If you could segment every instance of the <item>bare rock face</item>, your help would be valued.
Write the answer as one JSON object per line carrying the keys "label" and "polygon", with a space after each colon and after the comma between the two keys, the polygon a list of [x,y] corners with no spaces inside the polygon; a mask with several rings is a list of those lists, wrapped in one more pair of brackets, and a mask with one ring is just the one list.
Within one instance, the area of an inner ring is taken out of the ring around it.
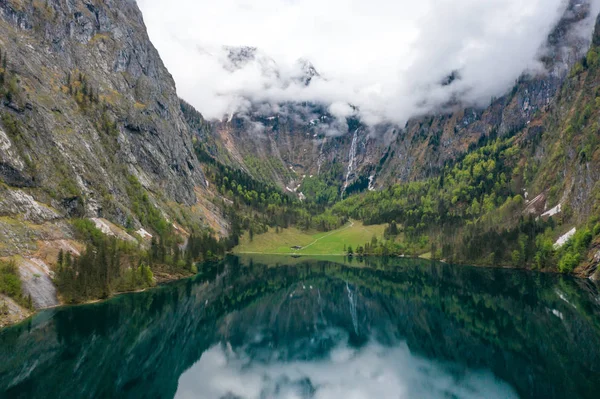
{"label": "bare rock face", "polygon": [[[133,0],[58,0],[26,2],[14,0],[0,2],[0,45],[2,60],[6,63],[5,80],[10,92],[0,104],[0,179],[12,192],[16,188],[24,188],[35,201],[45,204],[60,216],[105,216],[123,224],[127,218],[135,218],[127,190],[133,177],[147,189],[157,203],[172,202],[190,206],[196,203],[196,188],[204,186],[205,180],[193,152],[189,129],[182,116],[174,82],[148,37],[140,11]],[[0,206],[0,211],[6,214],[23,202],[23,194],[17,193],[17,200],[5,200]]]}
{"label": "bare rock face", "polygon": [[26,220],[39,223],[51,220],[59,219],[60,217],[54,210],[38,202],[30,195],[20,190],[8,190],[0,188],[0,214],[9,214],[20,215],[20,217]]}
{"label": "bare rock face", "polygon": [[31,297],[33,304],[36,309],[41,309],[59,305],[56,288],[53,283],[54,273],[50,270],[49,266],[39,259],[31,258],[33,259],[23,259],[19,265],[19,272],[23,285],[24,294]]}

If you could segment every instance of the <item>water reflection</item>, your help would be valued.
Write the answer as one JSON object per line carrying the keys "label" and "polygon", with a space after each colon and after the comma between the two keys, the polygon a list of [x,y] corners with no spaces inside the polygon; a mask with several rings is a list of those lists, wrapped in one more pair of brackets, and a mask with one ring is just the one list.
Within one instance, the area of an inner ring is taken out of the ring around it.
{"label": "water reflection", "polygon": [[35,398],[149,397],[160,398],[280,398],[493,397],[593,398],[600,389],[600,307],[597,287],[586,281],[517,271],[456,267],[415,260],[396,260],[371,264],[372,269],[347,267],[336,259],[245,258],[232,257],[219,264],[205,265],[198,277],[149,292],[119,297],[105,303],[60,309],[40,314],[28,323],[0,332],[0,397]]}
{"label": "water reflection", "polygon": [[498,380],[488,371],[466,369],[457,365],[439,363],[413,355],[404,342],[390,347],[373,343],[357,348],[348,345],[343,331],[325,331],[320,334],[332,334],[336,344],[326,356],[309,357],[304,360],[284,360],[275,355],[268,361],[255,361],[252,355],[243,350],[237,351],[226,345],[217,345],[206,351],[195,365],[180,377],[176,399],[237,397],[252,398],[318,398],[327,399],[350,398],[471,398],[506,399],[518,397],[513,389],[507,384]]}

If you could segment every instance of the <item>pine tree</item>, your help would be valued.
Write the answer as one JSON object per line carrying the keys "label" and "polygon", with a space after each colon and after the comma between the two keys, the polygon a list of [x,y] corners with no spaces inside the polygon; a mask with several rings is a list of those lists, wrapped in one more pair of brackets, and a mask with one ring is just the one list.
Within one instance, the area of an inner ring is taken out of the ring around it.
{"label": "pine tree", "polygon": [[150,250],[150,255],[151,263],[152,263],[157,260],[158,260],[159,254],[159,250],[157,241],[156,237],[152,236]]}
{"label": "pine tree", "polygon": [[173,245],[173,264],[176,265],[177,265],[180,259],[180,252],[178,244],[175,242]]}
{"label": "pine tree", "polygon": [[64,265],[64,252],[61,248],[58,255],[57,264],[60,271]]}

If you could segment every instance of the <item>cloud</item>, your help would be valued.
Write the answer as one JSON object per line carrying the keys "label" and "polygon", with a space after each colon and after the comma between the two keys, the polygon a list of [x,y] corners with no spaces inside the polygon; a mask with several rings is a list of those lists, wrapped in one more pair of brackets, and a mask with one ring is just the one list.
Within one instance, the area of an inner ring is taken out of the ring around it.
{"label": "cloud", "polygon": [[269,359],[252,359],[246,352],[219,345],[215,346],[205,352],[197,363],[180,376],[176,399],[207,398],[231,398],[256,399],[260,398],[291,399],[309,398],[322,399],[353,398],[357,399],[440,398],[456,397],[465,398],[518,398],[516,392],[506,383],[497,379],[490,371],[466,369],[462,366],[435,362],[412,355],[405,343],[391,348],[372,343],[357,350],[342,343],[323,357],[316,357],[312,360],[282,360],[276,358],[276,352]]}
{"label": "cloud", "polygon": [[[209,118],[220,118],[234,112],[242,112],[258,102],[275,104],[290,101],[321,102],[339,117],[354,112],[347,104],[356,106],[363,121],[370,124],[389,122],[404,124],[410,117],[439,109],[450,101],[458,100],[467,105],[486,105],[491,98],[507,91],[519,76],[528,71],[534,73],[542,69],[539,58],[549,35],[567,8],[566,0],[365,0],[221,0],[217,2],[204,0],[138,0],[151,38],[176,81],[179,94]],[[591,35],[595,13],[576,29],[579,34],[588,39]],[[593,2],[593,12],[598,12],[600,0],[571,0],[571,2]],[[306,77],[311,64],[320,75]]]}

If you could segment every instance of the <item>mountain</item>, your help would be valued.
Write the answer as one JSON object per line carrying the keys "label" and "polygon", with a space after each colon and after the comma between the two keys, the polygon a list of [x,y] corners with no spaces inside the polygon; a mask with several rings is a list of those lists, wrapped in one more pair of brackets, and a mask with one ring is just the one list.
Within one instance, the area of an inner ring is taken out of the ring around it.
{"label": "mountain", "polygon": [[[103,217],[135,230],[142,227],[131,188],[132,180],[141,183],[150,200],[169,219],[176,220],[178,209],[190,209],[206,191],[206,181],[194,154],[189,130],[180,110],[174,82],[148,38],[142,17],[135,1],[118,0],[103,2],[88,1],[40,2],[5,1],[0,4],[0,46],[2,53],[3,100],[0,109],[2,117],[0,136],[3,150],[0,154],[0,176],[3,181],[0,212],[4,217],[0,229],[5,233],[15,230],[5,218],[15,218],[24,229],[23,234],[46,239],[52,234],[39,233],[27,223],[60,225],[62,220],[71,217]],[[192,212],[190,217],[202,224],[203,214]],[[11,254],[12,248],[0,247],[0,254]]]}
{"label": "mountain", "polygon": [[[490,264],[518,264],[572,271],[578,263],[582,265],[578,272],[587,276],[593,274],[600,258],[600,242],[586,236],[600,228],[596,223],[600,215],[597,203],[599,174],[597,89],[598,83],[598,24],[592,2],[578,0],[569,2],[565,13],[550,35],[539,57],[544,69],[529,72],[520,77],[510,91],[484,108],[466,107],[457,99],[435,113],[414,117],[404,126],[385,124],[371,126],[361,122],[358,112],[342,121],[330,114],[326,105],[306,102],[271,104],[255,101],[244,111],[217,121],[204,121],[198,137],[213,156],[259,180],[276,183],[280,188],[302,200],[330,207],[335,216],[362,220],[369,223],[402,222],[415,242],[402,250],[418,254],[425,251],[424,241],[436,248],[453,246],[457,251],[442,251],[445,257],[454,261]],[[559,249],[577,230],[582,246],[568,256],[568,249]],[[439,85],[450,88],[461,79],[460,71],[452,71]],[[593,37],[581,37],[581,27],[596,23]],[[543,261],[546,252],[552,252],[553,261]],[[550,250],[541,250],[542,241],[549,244]],[[533,228],[528,234],[525,225]]]}
{"label": "mountain", "polygon": [[[11,294],[22,304],[38,307],[54,305],[60,302],[54,287],[57,257],[60,251],[76,257],[97,249],[86,250],[86,239],[71,221],[83,219],[92,220],[97,230],[130,243],[140,243],[143,249],[159,238],[163,247],[167,245],[175,260],[179,258],[175,242],[183,246],[191,234],[207,231],[222,236],[227,234],[228,225],[220,209],[211,202],[206,179],[194,152],[190,129],[182,115],[174,81],[148,37],[141,12],[134,0],[93,1],[89,0],[35,1],[8,0],[0,3],[0,281],[11,281],[13,273],[23,281],[23,297],[15,290],[0,283],[0,297],[11,303],[2,293]],[[17,264],[16,268],[3,262],[8,259]]]}
{"label": "mountain", "polygon": [[[458,100],[433,115],[426,114],[412,119],[404,127],[386,123],[372,126],[361,123],[359,115],[341,121],[329,113],[326,105],[307,103],[268,104],[254,101],[248,109],[220,121],[211,121],[213,134],[221,147],[226,149],[235,162],[257,178],[276,181],[282,189],[290,188],[295,189],[312,175],[312,181],[299,188],[309,198],[318,195],[311,187],[334,184],[340,197],[344,185],[349,192],[366,190],[369,186],[383,188],[397,182],[413,181],[438,174],[444,164],[458,158],[482,138],[494,134],[501,136],[510,135],[527,128],[537,114],[544,111],[553,102],[570,70],[589,49],[590,40],[581,38],[579,32],[582,24],[593,22],[592,7],[588,1],[570,1],[564,15],[552,32],[540,56],[546,70],[524,74],[504,96],[492,100],[490,105],[483,109],[465,107]],[[454,71],[439,85],[450,87],[461,78],[459,71]],[[303,67],[306,72],[304,80],[309,85],[313,76],[320,76],[311,63]],[[241,48],[240,53],[252,53],[252,60],[256,60],[257,49],[244,52]],[[330,193],[327,197],[332,202],[335,196]]]}

